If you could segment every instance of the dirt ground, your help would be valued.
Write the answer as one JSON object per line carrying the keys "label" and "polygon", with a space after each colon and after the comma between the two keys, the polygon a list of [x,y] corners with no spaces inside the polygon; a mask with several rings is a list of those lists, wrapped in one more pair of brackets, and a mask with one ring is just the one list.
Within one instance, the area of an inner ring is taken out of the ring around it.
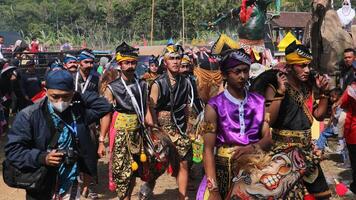
{"label": "dirt ground", "polygon": [[[334,178],[341,180],[346,184],[350,184],[351,170],[347,169],[339,168],[338,166],[341,162],[341,157],[336,154],[327,154],[326,159],[322,163],[322,167],[324,171],[326,177],[331,189],[334,193],[332,199],[333,200],[345,199],[346,200],[356,200],[356,195],[354,195],[350,192],[344,197],[340,197],[336,196],[334,189]],[[174,178],[166,174],[158,179],[157,184],[154,191],[154,199],[157,200],[177,199],[178,192],[176,183]],[[105,158],[99,161],[99,184],[97,189],[99,193],[100,199],[117,199],[114,193],[109,191],[107,186],[108,184],[108,176],[107,165],[108,160]],[[25,199],[25,192],[22,190],[10,188],[4,183],[2,178],[2,174],[1,172],[0,191],[0,200],[16,200]],[[201,168],[195,166],[195,180],[190,180],[189,185],[189,199],[195,199],[196,190],[199,184]],[[0,161],[2,162],[4,158],[3,148],[7,137],[0,137],[0,147],[2,150],[0,153]],[[138,194],[139,186],[143,183],[137,178],[137,184],[134,190],[132,199],[134,200],[138,199]],[[1,167],[0,167],[2,172],[2,165]]]}

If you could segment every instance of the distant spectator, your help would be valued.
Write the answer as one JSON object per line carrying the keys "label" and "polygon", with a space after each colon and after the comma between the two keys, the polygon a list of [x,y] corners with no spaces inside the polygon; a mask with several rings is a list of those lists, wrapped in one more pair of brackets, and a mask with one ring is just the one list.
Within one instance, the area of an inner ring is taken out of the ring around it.
{"label": "distant spectator", "polygon": [[33,37],[29,47],[30,47],[30,52],[33,53],[37,53],[41,51],[40,43],[37,39],[36,37]]}
{"label": "distant spectator", "polygon": [[72,45],[68,42],[65,42],[64,44],[60,46],[60,51],[65,52],[65,51],[69,51],[73,50],[73,49]]}
{"label": "distant spectator", "polygon": [[334,89],[330,91],[330,101],[332,104],[332,113],[327,127],[320,135],[318,139],[316,142],[318,149],[323,150],[326,148],[327,142],[327,138],[331,137],[335,135],[339,136],[339,146],[337,150],[337,152],[341,152],[344,147],[344,143],[342,139],[343,137],[343,132],[340,128],[340,126],[342,130],[343,126],[345,115],[344,111],[338,106],[338,102],[342,94],[342,90],[338,88],[334,88]]}
{"label": "distant spectator", "polygon": [[3,59],[4,58],[2,52],[3,54],[3,50],[4,46],[3,47],[4,41],[4,37],[0,35],[0,59]]}
{"label": "distant spectator", "polygon": [[349,48],[344,50],[344,58],[342,62],[340,64],[341,79],[340,80],[340,86],[343,90],[346,89],[347,85],[351,84],[353,79],[353,72],[352,67],[353,63],[355,60],[355,50],[351,48]]}
{"label": "distant spectator", "polygon": [[38,93],[42,91],[42,87],[40,78],[36,73],[35,68],[35,64],[33,60],[29,60],[26,65],[27,69],[24,73],[21,74],[21,89],[25,98],[27,101],[28,105],[32,104],[31,101],[32,97],[33,97]]}
{"label": "distant spectator", "polygon": [[102,75],[104,71],[106,66],[109,62],[109,59],[106,57],[101,57],[99,63],[99,67],[98,65],[97,72],[101,75]]}

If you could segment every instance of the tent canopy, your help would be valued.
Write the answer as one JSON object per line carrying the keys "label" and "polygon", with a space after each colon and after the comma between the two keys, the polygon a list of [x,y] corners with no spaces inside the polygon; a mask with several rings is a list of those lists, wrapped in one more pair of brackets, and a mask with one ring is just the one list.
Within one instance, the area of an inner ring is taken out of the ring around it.
{"label": "tent canopy", "polygon": [[290,44],[294,41],[296,41],[297,44],[301,44],[301,42],[290,32],[289,31],[283,39],[282,39],[278,45],[278,49],[280,52],[284,52],[285,50],[288,46]]}

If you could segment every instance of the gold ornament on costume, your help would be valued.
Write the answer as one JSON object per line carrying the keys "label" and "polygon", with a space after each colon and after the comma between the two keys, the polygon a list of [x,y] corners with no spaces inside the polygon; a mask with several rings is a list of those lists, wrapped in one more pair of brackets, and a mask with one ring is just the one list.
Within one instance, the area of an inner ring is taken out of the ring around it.
{"label": "gold ornament on costume", "polygon": [[131,164],[131,167],[132,171],[137,171],[138,167],[138,166],[137,162],[133,161]]}

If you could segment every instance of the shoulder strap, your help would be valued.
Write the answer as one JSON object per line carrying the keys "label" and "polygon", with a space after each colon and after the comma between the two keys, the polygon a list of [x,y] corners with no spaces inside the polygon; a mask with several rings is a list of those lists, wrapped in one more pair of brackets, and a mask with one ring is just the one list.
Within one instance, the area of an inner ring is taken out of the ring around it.
{"label": "shoulder strap", "polygon": [[57,145],[59,137],[60,137],[60,132],[56,129],[52,119],[49,112],[47,102],[49,100],[45,100],[47,101],[44,101],[43,109],[42,109],[47,125],[48,126],[50,130],[51,136],[50,142],[48,146],[49,149],[55,149]]}

